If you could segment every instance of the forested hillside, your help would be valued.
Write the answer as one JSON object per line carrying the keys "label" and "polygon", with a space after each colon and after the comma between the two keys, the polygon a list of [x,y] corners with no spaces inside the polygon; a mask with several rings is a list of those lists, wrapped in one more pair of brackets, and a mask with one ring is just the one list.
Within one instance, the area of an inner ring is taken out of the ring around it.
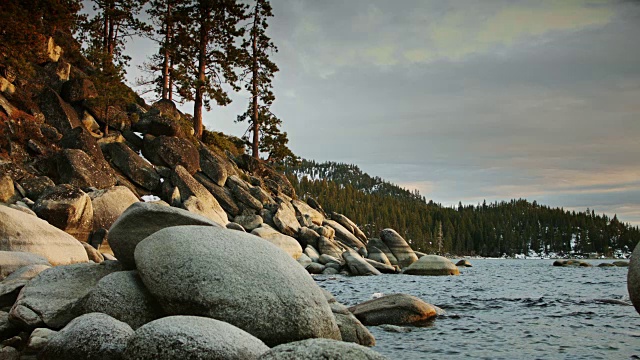
{"label": "forested hillside", "polygon": [[500,202],[464,206],[460,204],[457,208],[446,207],[425,199],[419,192],[407,190],[362,172],[357,166],[331,162],[319,163],[302,159],[297,165],[284,165],[285,172],[301,197],[312,196],[324,205],[326,211],[348,214],[369,237],[375,237],[382,228],[393,227],[408,240],[415,249],[431,253],[439,252],[444,254],[493,256],[525,254],[532,250],[538,253],[589,253],[596,252],[611,256],[615,250],[629,251],[640,237],[640,229],[618,221],[617,216],[598,215],[588,209],[584,212],[565,211],[559,208],[552,208],[522,199]]}

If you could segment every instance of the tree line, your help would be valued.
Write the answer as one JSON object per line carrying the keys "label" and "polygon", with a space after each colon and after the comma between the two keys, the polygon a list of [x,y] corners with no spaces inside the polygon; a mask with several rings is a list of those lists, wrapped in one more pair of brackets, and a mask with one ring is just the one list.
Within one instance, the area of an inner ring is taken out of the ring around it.
{"label": "tree line", "polygon": [[[61,32],[75,36],[82,44],[81,51],[97,71],[95,77],[106,114],[111,105],[120,99],[120,91],[131,58],[126,55],[125,49],[135,37],[146,37],[154,40],[157,51],[145,61],[144,70],[147,75],[138,83],[146,86],[161,99],[193,103],[192,123],[196,138],[201,139],[203,134],[203,112],[213,105],[224,106],[231,102],[230,92],[237,92],[244,88],[250,95],[246,111],[234,120],[247,123],[248,127],[243,139],[254,157],[258,158],[261,153],[268,155],[268,160],[273,162],[294,156],[287,146],[288,140],[286,132],[280,131],[282,121],[270,111],[275,98],[272,86],[274,75],[280,70],[270,57],[278,50],[266,31],[274,14],[269,0],[33,0],[4,0],[0,6],[0,48],[3,62],[23,57],[26,49],[48,36],[56,37]],[[88,4],[92,10],[83,14],[83,4]]]}
{"label": "tree line", "polygon": [[448,207],[429,201],[417,191],[409,191],[362,172],[357,166],[330,162],[325,163],[303,160],[294,165],[287,162],[282,166],[300,197],[313,197],[328,211],[333,211],[347,215],[370,237],[377,237],[381,229],[389,227],[395,229],[417,250],[433,253],[498,257],[503,255],[528,254],[531,250],[539,254],[597,253],[612,256],[616,250],[631,251],[640,238],[640,229],[618,220],[616,214],[612,217],[589,210],[578,212],[545,206],[522,199],[473,205],[464,205],[459,203],[457,207]]}

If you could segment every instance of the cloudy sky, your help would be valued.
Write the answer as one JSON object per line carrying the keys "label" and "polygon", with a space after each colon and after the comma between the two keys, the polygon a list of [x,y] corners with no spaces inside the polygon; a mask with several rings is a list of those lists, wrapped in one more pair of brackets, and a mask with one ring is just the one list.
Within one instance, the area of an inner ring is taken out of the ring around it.
{"label": "cloudy sky", "polygon": [[[280,51],[273,57],[280,69],[273,86],[277,99],[272,110],[281,118],[293,151],[303,158],[353,163],[372,175],[379,176],[407,188],[416,188],[428,198],[446,205],[521,198],[567,209],[594,209],[597,213],[618,214],[619,219],[640,225],[640,3],[631,1],[530,1],[494,0],[436,1],[414,0],[272,0],[275,16],[271,21],[270,34]],[[247,94],[238,94],[232,105],[204,114],[206,127],[241,136],[247,126],[232,123],[248,102]],[[136,58],[149,49],[141,43],[129,47]]]}

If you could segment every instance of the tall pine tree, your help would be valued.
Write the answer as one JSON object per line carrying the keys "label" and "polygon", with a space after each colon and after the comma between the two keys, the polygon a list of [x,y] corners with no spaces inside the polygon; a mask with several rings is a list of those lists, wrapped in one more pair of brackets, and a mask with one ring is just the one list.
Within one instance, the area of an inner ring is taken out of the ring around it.
{"label": "tall pine tree", "polygon": [[183,75],[176,79],[180,94],[183,99],[194,102],[193,125],[196,137],[201,138],[203,129],[202,122],[203,108],[210,110],[210,100],[214,100],[219,105],[228,105],[231,101],[223,85],[227,85],[236,90],[240,90],[237,84],[238,76],[233,70],[239,63],[241,56],[241,51],[238,45],[238,39],[245,33],[239,23],[246,18],[246,7],[234,0],[194,0],[183,3],[176,7],[177,17],[175,36],[179,37],[177,52],[181,55],[176,69]]}

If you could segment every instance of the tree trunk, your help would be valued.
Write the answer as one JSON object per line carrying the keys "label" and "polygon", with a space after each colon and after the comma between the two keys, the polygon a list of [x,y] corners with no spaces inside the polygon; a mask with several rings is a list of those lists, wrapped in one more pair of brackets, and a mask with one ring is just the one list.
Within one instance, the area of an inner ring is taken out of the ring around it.
{"label": "tree trunk", "polygon": [[115,47],[115,21],[111,16],[115,11],[115,5],[113,2],[109,2],[109,12],[110,14],[109,19],[108,34],[107,43],[107,47],[106,51],[109,56],[109,60],[112,61],[113,54]]}
{"label": "tree trunk", "polygon": [[252,33],[252,87],[253,127],[252,156],[257,159],[259,159],[259,130],[260,126],[259,121],[258,96],[258,65],[257,32],[256,27],[258,26],[259,16],[259,1],[256,4],[254,15],[254,21]]}
{"label": "tree trunk", "polygon": [[202,115],[204,84],[206,79],[205,75],[206,69],[206,53],[208,37],[208,29],[206,25],[206,17],[208,12],[201,11],[201,22],[198,48],[199,46],[198,63],[198,72],[195,97],[194,102],[194,111],[193,124],[195,136],[199,139],[201,139],[203,130],[202,123]]}
{"label": "tree trunk", "polygon": [[169,70],[170,64],[170,55],[169,47],[171,42],[172,32],[171,7],[171,3],[167,1],[167,7],[165,19],[166,31],[165,35],[164,50],[164,58],[162,76],[162,99],[168,99],[170,90]]}

